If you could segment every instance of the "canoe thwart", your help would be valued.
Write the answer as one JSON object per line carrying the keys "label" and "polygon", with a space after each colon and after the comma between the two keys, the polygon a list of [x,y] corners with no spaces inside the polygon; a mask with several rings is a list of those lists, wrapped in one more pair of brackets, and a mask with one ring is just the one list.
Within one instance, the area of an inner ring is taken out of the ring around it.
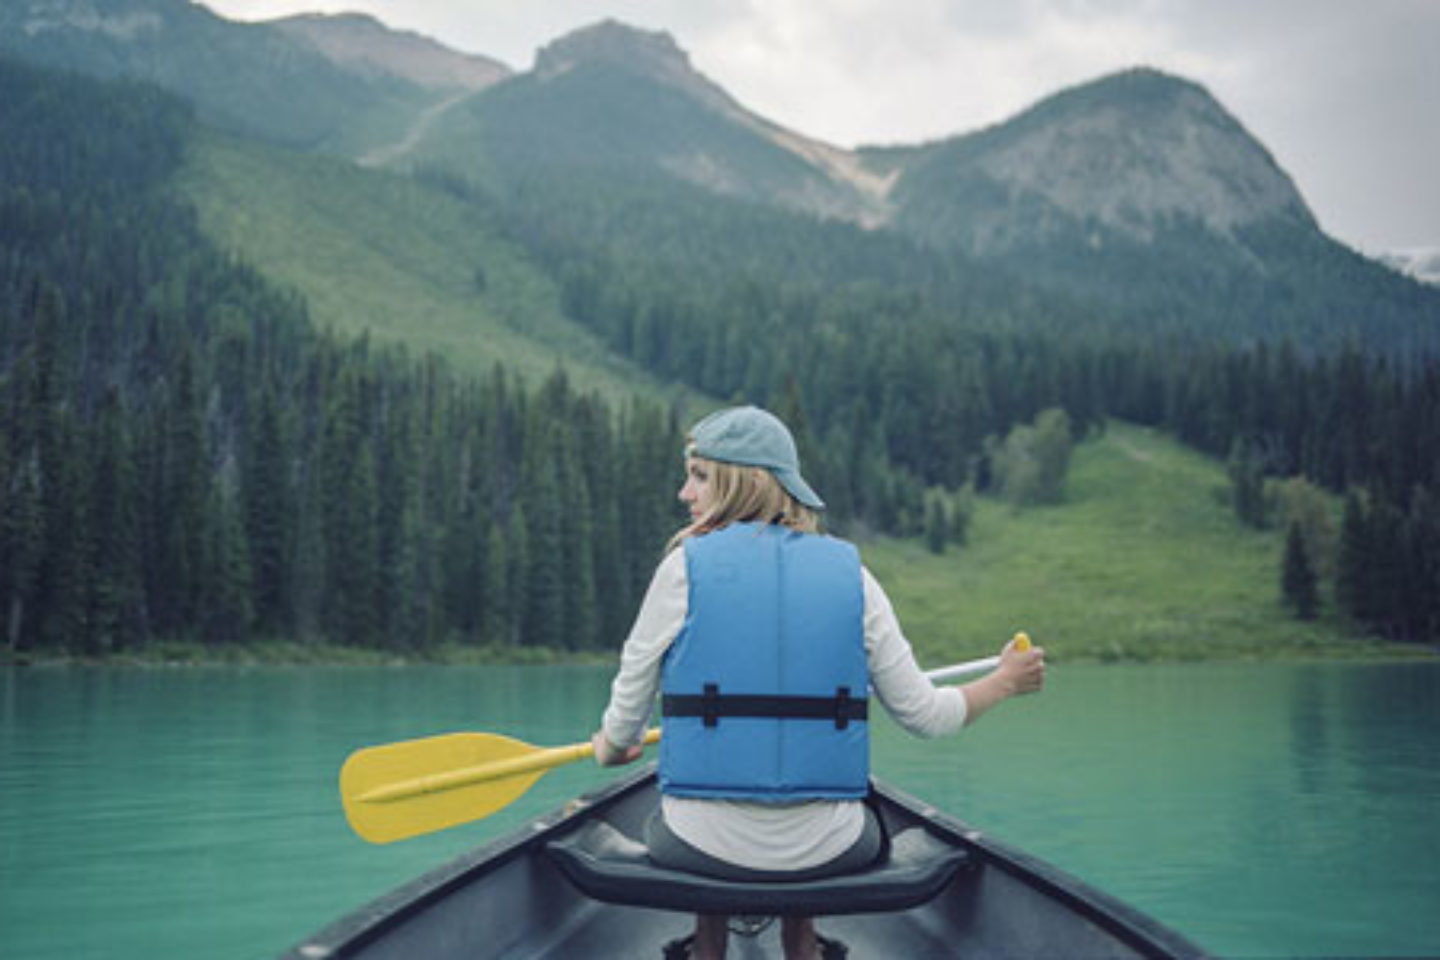
{"label": "canoe thwart", "polygon": [[961,870],[973,866],[970,851],[944,842],[918,826],[905,829],[892,837],[888,856],[882,862],[855,873],[804,881],[736,882],[702,876],[657,865],[649,859],[646,846],[605,821],[597,818],[546,844],[546,854],[576,888],[589,897],[608,903],[696,913],[784,916],[816,916],[897,911],[925,904],[950,884]]}

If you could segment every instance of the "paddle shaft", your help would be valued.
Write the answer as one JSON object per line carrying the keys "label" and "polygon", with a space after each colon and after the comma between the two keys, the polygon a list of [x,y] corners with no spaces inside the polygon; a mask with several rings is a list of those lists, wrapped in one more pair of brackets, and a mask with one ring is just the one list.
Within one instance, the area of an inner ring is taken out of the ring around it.
{"label": "paddle shaft", "polygon": [[360,801],[371,803],[385,803],[463,787],[482,780],[495,780],[559,766],[581,759],[593,753],[593,746],[589,743],[549,748],[537,748],[534,752],[521,756],[410,779],[372,790],[358,797]]}
{"label": "paddle shaft", "polygon": [[938,668],[925,672],[925,677],[932,682],[941,682],[971,676],[989,671],[998,665],[1001,659],[998,655]]}
{"label": "paddle shaft", "polygon": [[[987,672],[1000,664],[1001,657],[998,655],[934,669],[925,673],[926,678],[933,682],[945,681]],[[1031,641],[1025,632],[1017,632],[1013,640],[1016,650],[1023,652],[1031,649]]]}
{"label": "paddle shaft", "polygon": [[[519,756],[456,769],[402,781],[372,790],[355,798],[359,802],[386,803],[459,788],[483,781],[494,780],[550,769],[592,756],[594,752],[593,743],[587,742],[549,748],[535,748],[532,752]],[[658,727],[647,730],[643,743],[652,745],[661,739]]]}

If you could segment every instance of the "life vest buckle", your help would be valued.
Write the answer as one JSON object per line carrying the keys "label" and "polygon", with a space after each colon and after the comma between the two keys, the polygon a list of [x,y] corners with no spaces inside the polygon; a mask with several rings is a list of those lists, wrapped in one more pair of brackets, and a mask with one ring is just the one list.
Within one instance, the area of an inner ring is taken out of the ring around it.
{"label": "life vest buckle", "polygon": [[704,727],[709,728],[717,727],[721,709],[718,684],[712,683],[705,683],[702,701],[702,715]]}

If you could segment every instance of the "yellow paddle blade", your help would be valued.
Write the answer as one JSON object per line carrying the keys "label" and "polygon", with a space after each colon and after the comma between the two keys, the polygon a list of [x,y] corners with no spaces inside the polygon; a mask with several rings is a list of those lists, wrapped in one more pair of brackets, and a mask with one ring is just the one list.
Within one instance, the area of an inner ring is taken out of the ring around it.
{"label": "yellow paddle blade", "polygon": [[[340,787],[347,820],[358,835],[373,843],[388,843],[484,818],[520,798],[548,769],[594,755],[590,742],[541,749],[512,738],[488,733],[456,733],[366,748],[351,754],[341,770]],[[651,729],[644,738],[646,744],[658,743],[659,729]]]}
{"label": "yellow paddle blade", "polygon": [[[395,743],[364,749],[351,754],[342,769],[340,784],[347,820],[358,835],[373,843],[388,843],[486,817],[522,796],[549,767],[540,764],[515,770],[504,762],[522,760],[547,752],[515,739],[488,733],[458,733]],[[458,773],[469,773],[469,779],[454,776]]]}

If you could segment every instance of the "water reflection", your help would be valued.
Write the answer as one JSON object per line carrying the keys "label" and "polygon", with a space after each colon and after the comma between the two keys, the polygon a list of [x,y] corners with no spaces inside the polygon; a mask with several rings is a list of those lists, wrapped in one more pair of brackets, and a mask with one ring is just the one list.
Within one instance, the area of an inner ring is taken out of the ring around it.
{"label": "water reflection", "polygon": [[1329,727],[1333,713],[1334,682],[1326,682],[1336,678],[1334,672],[1320,669],[1304,668],[1295,671],[1291,695],[1289,696],[1296,794],[1300,796],[1320,795],[1323,791],[1327,773],[1331,765],[1329,756],[1332,740]]}
{"label": "water reflection", "polygon": [[[607,668],[433,668],[391,669],[7,670],[0,674],[0,923],[8,950],[25,957],[266,956],[352,907],[612,776],[584,763],[547,774],[521,802],[481,823],[387,847],[369,847],[350,836],[337,800],[336,775],[345,755],[359,746],[458,730],[504,731],[535,744],[574,743],[594,728],[608,692]],[[917,742],[881,720],[873,731],[877,774],[982,828],[1051,861],[1154,914],[1221,955],[1426,954],[1440,939],[1440,670],[1440,666],[1268,665],[1056,667],[1047,694],[1007,705],[957,739]]]}

